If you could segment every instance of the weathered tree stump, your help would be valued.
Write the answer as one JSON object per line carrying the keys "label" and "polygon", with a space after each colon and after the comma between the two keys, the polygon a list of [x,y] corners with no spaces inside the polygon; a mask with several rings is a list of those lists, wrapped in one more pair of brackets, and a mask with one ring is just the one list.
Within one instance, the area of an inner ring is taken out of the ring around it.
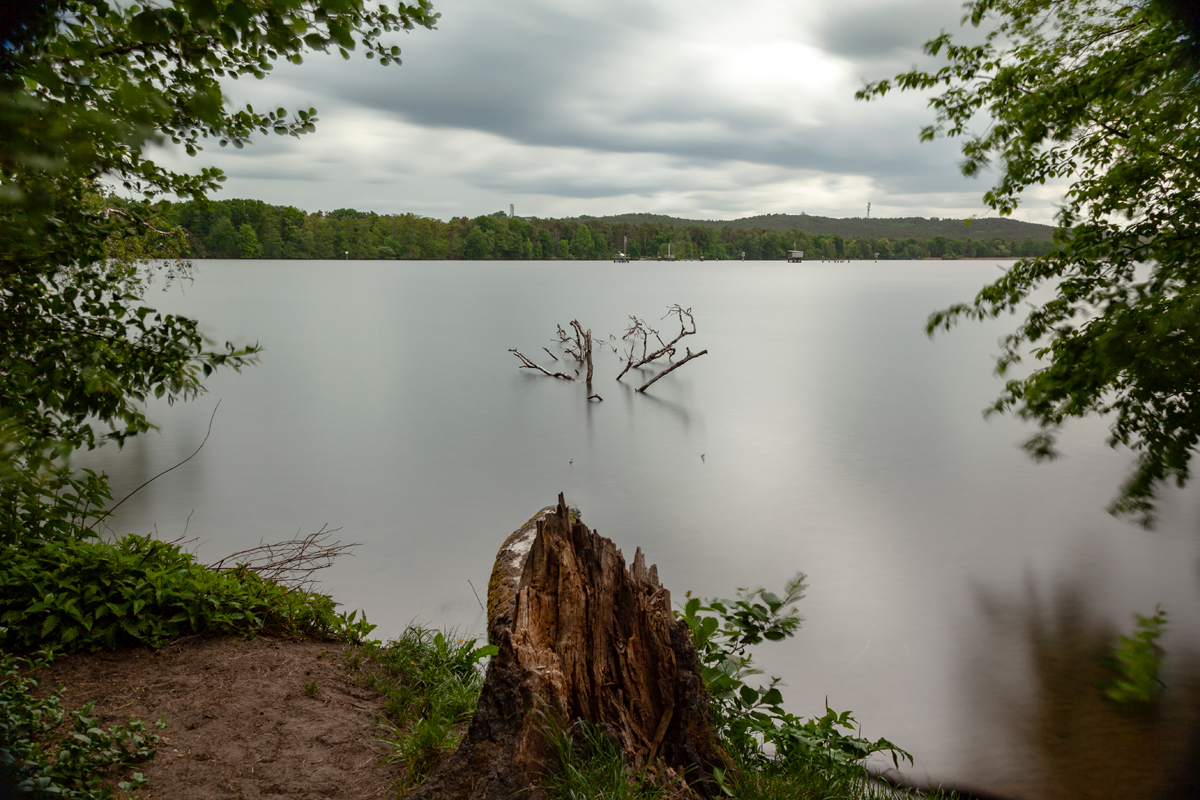
{"label": "weathered tree stump", "polygon": [[567,506],[560,493],[557,507],[547,507],[506,540],[498,555],[488,592],[488,639],[500,649],[488,667],[478,708],[463,742],[411,796],[412,800],[501,800],[540,796],[539,778],[555,764],[546,729],[551,720],[566,727],[581,719],[600,726],[621,746],[630,767],[648,767],[664,783],[671,781],[679,797],[716,797],[713,768],[730,764],[712,725],[698,658],[685,624],[673,617],[669,592],[659,584],[655,565],[647,568],[639,547],[630,568],[612,541],[589,530]]}

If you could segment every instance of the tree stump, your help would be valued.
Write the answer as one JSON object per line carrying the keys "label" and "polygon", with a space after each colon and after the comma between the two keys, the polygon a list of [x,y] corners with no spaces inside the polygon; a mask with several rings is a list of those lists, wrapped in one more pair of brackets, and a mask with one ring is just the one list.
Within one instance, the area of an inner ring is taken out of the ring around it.
{"label": "tree stump", "polygon": [[542,796],[538,778],[556,765],[546,730],[551,721],[563,727],[582,719],[599,726],[621,746],[630,767],[647,767],[664,785],[671,780],[678,797],[717,797],[712,768],[730,765],[713,727],[698,658],[684,622],[674,619],[669,592],[659,584],[655,565],[647,568],[639,547],[630,568],[612,541],[589,530],[559,494],[557,507],[547,507],[507,539],[499,552],[488,591],[488,639],[500,649],[488,666],[478,708],[463,742],[409,798],[413,800],[500,800]]}

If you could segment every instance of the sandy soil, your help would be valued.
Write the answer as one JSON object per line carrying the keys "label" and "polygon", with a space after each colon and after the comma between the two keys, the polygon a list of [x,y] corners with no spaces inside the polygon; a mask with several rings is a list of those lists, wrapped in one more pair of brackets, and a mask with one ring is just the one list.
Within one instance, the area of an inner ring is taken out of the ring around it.
{"label": "sandy soil", "polygon": [[78,654],[61,658],[41,672],[43,693],[64,684],[63,707],[71,710],[96,700],[95,713],[104,725],[127,722],[133,716],[152,724],[161,715],[167,722],[157,756],[143,767],[150,784],[136,797],[184,800],[207,798],[371,798],[395,796],[396,768],[379,764],[382,702],[374,692],[356,685],[341,644],[270,639],[244,640],[224,638],[186,641],[155,652],[144,650]]}

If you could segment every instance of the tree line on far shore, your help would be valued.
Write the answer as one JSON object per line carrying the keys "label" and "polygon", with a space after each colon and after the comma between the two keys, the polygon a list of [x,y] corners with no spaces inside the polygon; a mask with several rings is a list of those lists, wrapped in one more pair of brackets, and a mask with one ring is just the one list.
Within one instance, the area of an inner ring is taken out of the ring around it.
{"label": "tree line on far shore", "polygon": [[674,226],[656,222],[530,218],[510,217],[503,212],[474,218],[458,217],[445,221],[409,214],[383,215],[349,209],[310,213],[290,206],[274,206],[258,200],[235,199],[174,204],[167,213],[187,232],[190,255],[197,258],[348,259],[455,259],[482,260],[609,259],[622,249],[633,259],[671,254],[678,258],[770,260],[784,259],[792,248],[803,251],[805,260],[959,258],[1008,258],[1044,255],[1054,246],[1050,241],[993,237],[950,239],[941,235],[923,239],[853,238],[830,234],[813,234],[800,230],[775,230],[704,226]]}

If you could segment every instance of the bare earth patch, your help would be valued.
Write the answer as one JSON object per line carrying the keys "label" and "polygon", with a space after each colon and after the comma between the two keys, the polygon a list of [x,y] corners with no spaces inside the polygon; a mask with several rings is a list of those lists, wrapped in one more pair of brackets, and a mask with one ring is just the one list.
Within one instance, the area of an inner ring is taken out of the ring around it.
{"label": "bare earth patch", "polygon": [[63,707],[71,710],[96,700],[94,713],[105,726],[140,717],[150,729],[160,715],[168,722],[157,755],[142,768],[150,783],[137,798],[247,798],[371,798],[393,796],[397,768],[378,764],[381,753],[377,720],[383,708],[379,695],[357,685],[343,655],[348,646],[329,642],[220,638],[187,641],[157,650],[131,650],[64,656],[41,672],[43,693],[64,685]]}

